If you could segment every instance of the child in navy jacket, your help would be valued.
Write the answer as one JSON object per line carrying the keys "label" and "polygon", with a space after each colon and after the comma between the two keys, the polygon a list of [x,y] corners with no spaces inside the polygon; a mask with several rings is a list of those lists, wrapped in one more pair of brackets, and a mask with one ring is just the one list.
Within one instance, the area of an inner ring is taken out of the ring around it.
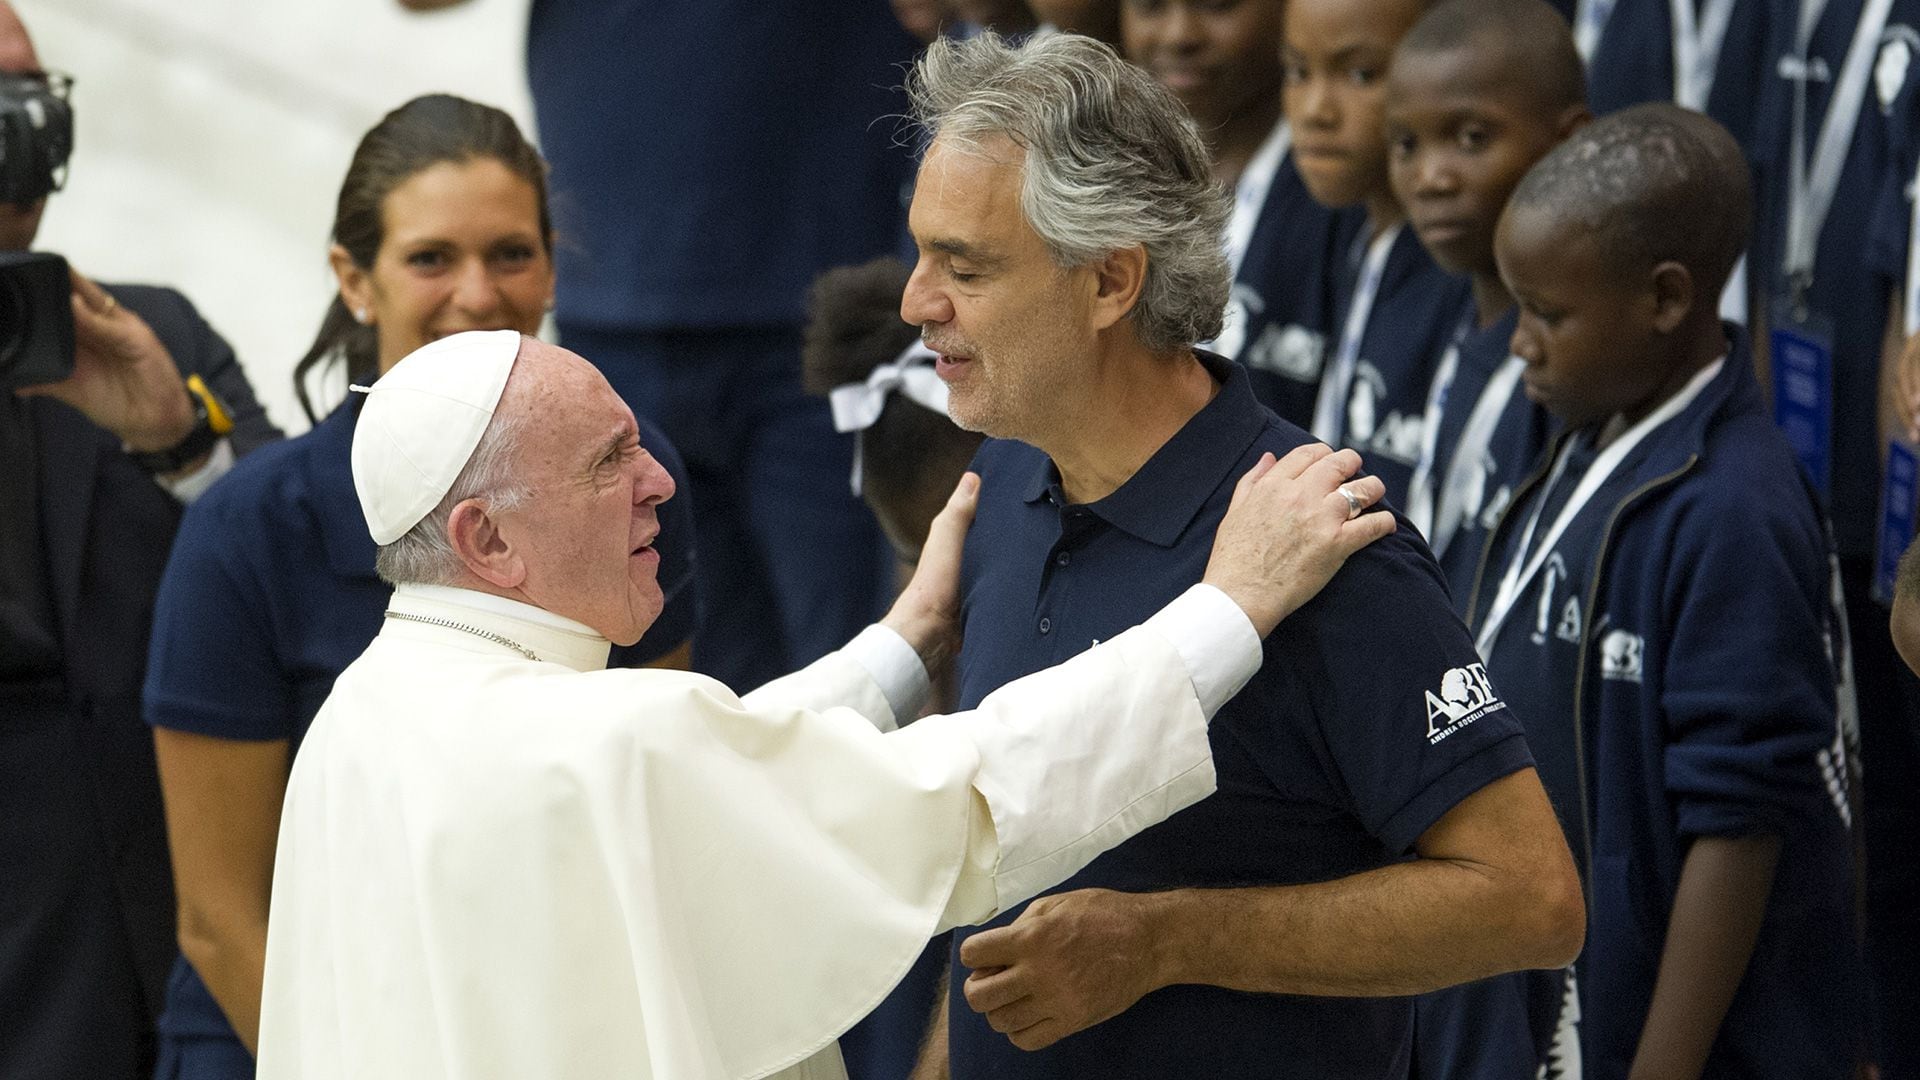
{"label": "child in navy jacket", "polygon": [[1496,243],[1501,271],[1522,312],[1514,339],[1526,390],[1567,426],[1549,448],[1550,467],[1521,490],[1487,547],[1469,620],[1496,686],[1513,701],[1588,883],[1589,944],[1570,972],[1578,1055],[1588,1080],[1649,1076],[1846,1078],[1860,1049],[1846,778],[1837,745],[1834,666],[1829,658],[1829,547],[1814,495],[1768,413],[1740,339],[1718,320],[1714,302],[1748,235],[1751,197],[1739,147],[1718,123],[1670,105],[1643,105],[1595,122],[1543,160],[1518,187],[1502,218]]}

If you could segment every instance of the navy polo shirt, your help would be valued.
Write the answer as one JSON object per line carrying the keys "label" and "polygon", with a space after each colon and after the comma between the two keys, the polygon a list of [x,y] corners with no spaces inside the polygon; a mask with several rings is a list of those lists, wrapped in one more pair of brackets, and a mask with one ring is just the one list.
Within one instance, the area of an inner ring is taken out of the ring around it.
{"label": "navy polo shirt", "polygon": [[[1362,332],[1357,361],[1341,411],[1341,444],[1362,454],[1367,470],[1386,484],[1386,499],[1394,507],[1406,508],[1411,478],[1422,448],[1427,394],[1439,361],[1452,341],[1463,308],[1470,302],[1470,280],[1447,272],[1435,264],[1411,227],[1402,225],[1392,242],[1382,272],[1379,290]],[[1338,292],[1336,327],[1344,328],[1364,268],[1367,240],[1357,236],[1351,245]],[[1338,330],[1330,352],[1338,355]]]}
{"label": "navy polo shirt", "polygon": [[527,64],[558,236],[556,315],[562,325],[624,331],[796,324],[803,320],[807,288],[818,271],[891,252],[903,219],[902,187],[911,180],[912,158],[896,141],[905,107],[901,69],[920,49],[883,0],[648,0],[533,0],[528,31]]}
{"label": "navy polo shirt", "polygon": [[1346,254],[1365,221],[1359,209],[1329,210],[1311,198],[1290,151],[1281,159],[1232,286],[1230,305],[1246,330],[1235,358],[1248,368],[1254,395],[1283,418],[1302,427],[1311,425],[1322,372],[1338,334],[1335,292]]}
{"label": "navy polo shirt", "polygon": [[[144,716],[151,726],[241,741],[287,740],[295,751],[339,673],[362,653],[380,629],[391,590],[374,572],[376,550],[353,487],[349,457],[360,398],[355,395],[307,434],[253,452],[186,510],[157,596],[144,693]],[[690,501],[685,494],[685,469],[671,446],[648,421],[640,420],[641,442],[666,466],[683,492],[660,506],[659,579],[667,602],[661,617],[637,646],[613,649],[609,664],[635,667],[667,653],[690,638],[696,622]],[[224,1015],[184,957],[172,973],[159,1029],[170,1035],[235,1038]]]}
{"label": "navy polo shirt", "polygon": [[[1265,642],[1263,668],[1211,723],[1218,792],[1102,856],[1054,892],[1098,886],[1129,891],[1320,882],[1370,870],[1407,858],[1416,839],[1465,796],[1531,763],[1518,720],[1487,686],[1470,638],[1450,607],[1437,568],[1414,530],[1403,522],[1396,533],[1355,555],[1321,594],[1287,618]],[[1201,577],[1235,483],[1265,450],[1283,454],[1310,438],[1257,403],[1243,369],[1202,353],[1220,392],[1118,490],[1092,505],[1069,505],[1047,455],[1020,442],[988,441],[975,460],[983,491],[963,565],[965,649],[958,662],[960,705],[969,708],[1012,679],[1057,664],[1147,618]],[[1174,986],[1149,994],[1122,1015],[1037,1052],[1020,1051],[964,1004],[957,932],[948,1042],[954,1077],[1399,1077],[1407,1075],[1411,1033],[1411,999],[1322,998],[1244,993],[1206,986]],[[1007,925],[1025,905],[989,924]]]}

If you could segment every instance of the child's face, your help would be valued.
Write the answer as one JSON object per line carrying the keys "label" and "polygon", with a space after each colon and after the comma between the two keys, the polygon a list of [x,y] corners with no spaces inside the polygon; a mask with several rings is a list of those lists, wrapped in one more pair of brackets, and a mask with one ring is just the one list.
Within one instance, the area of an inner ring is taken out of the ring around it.
{"label": "child's face", "polygon": [[1550,115],[1533,98],[1524,81],[1500,70],[1504,57],[1471,41],[1461,47],[1435,52],[1402,53],[1396,57],[1386,84],[1385,125],[1392,189],[1428,252],[1446,270],[1491,277],[1499,273],[1494,258],[1494,232],[1506,200],[1527,171],[1568,133],[1574,118]]}
{"label": "child's face", "polygon": [[1280,93],[1280,0],[1125,0],[1121,9],[1121,35],[1126,58],[1148,71],[1182,101],[1206,138],[1222,124]]}
{"label": "child's face", "polygon": [[1499,222],[1496,244],[1500,273],[1518,305],[1518,319],[1511,343],[1512,353],[1527,362],[1522,376],[1527,395],[1572,427],[1584,426],[1636,408],[1658,392],[1666,378],[1659,355],[1649,347],[1661,309],[1650,271],[1643,280],[1636,280],[1605,257],[1592,238],[1539,207],[1523,206],[1506,213]]}
{"label": "child's face", "polygon": [[1311,195],[1324,206],[1350,206],[1389,192],[1383,117],[1386,75],[1395,45],[1422,12],[1423,0],[1289,0],[1286,6],[1282,58],[1285,113],[1292,127],[1295,162]]}

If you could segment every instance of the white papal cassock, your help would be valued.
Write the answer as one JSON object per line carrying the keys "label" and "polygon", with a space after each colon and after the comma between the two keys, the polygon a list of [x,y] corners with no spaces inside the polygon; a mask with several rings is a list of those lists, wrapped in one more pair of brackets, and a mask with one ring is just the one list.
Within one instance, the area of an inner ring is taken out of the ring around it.
{"label": "white papal cassock", "polygon": [[1141,627],[993,694],[975,711],[892,728],[925,685],[924,671],[897,634],[871,627],[845,649],[743,698],[698,674],[604,669],[608,644],[584,626],[509,600],[458,590],[401,586],[379,638],[340,677],[300,747],[287,790],[274,877],[260,1033],[259,1077],[343,1080],[845,1077],[835,1039],[888,993],[934,932],[983,920],[1070,875],[1102,851],[1214,790],[1205,721],[1259,666],[1259,643],[1245,615],[1219,591],[1200,585]]}

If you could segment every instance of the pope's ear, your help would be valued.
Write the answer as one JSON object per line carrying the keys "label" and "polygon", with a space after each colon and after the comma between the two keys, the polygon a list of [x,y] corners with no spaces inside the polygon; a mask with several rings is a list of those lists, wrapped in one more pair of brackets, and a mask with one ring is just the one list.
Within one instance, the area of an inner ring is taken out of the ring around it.
{"label": "pope's ear", "polygon": [[449,518],[447,527],[448,539],[455,553],[469,572],[484,581],[501,588],[511,589],[519,586],[526,576],[523,561],[500,531],[498,521],[490,514],[483,500],[467,499],[456,505]]}

